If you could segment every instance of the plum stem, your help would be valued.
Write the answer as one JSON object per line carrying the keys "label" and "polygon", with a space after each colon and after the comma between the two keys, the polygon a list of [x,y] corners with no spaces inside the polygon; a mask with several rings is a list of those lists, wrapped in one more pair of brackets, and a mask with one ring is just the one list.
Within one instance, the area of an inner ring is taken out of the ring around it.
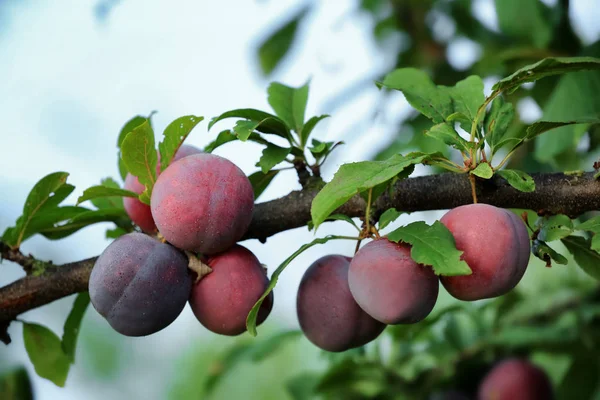
{"label": "plum stem", "polygon": [[471,192],[474,205],[478,203],[476,191],[476,179],[474,175],[473,174],[469,174],[469,179],[471,186]]}
{"label": "plum stem", "polygon": [[371,203],[372,203],[372,194],[373,188],[369,188],[368,194],[368,198],[366,206],[365,217],[366,228],[366,232],[370,232],[371,231],[370,226]]}
{"label": "plum stem", "polygon": [[195,283],[199,282],[202,278],[212,272],[212,270],[209,266],[205,264],[194,254],[191,252],[187,251],[185,252],[189,259],[188,268],[193,271],[197,274],[197,279],[196,277]]}

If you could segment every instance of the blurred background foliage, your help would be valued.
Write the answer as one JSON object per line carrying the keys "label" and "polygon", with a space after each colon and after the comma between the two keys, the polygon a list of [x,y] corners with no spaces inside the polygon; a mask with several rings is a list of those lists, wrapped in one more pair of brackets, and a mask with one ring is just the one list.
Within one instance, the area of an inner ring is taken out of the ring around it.
{"label": "blurred background foliage", "polygon": [[[58,398],[77,398],[77,393],[91,394],[100,387],[114,398],[225,399],[405,399],[432,398],[454,389],[473,397],[479,381],[495,361],[508,356],[525,356],[548,372],[559,399],[600,400],[600,289],[596,281],[572,265],[553,265],[550,274],[542,262],[532,257],[527,275],[515,291],[501,298],[471,303],[455,301],[443,290],[431,316],[415,325],[388,327],[379,339],[363,348],[336,355],[319,351],[295,330],[268,323],[255,340],[245,335],[234,339],[214,336],[182,345],[174,344],[158,349],[159,341],[144,349],[129,338],[115,338],[106,324],[97,318],[87,317],[82,327],[75,371],[70,379],[80,392],[67,392]],[[486,83],[486,91],[498,79],[544,57],[585,55],[600,57],[600,37],[585,35],[571,9],[577,0],[488,0],[489,18],[482,18],[480,0],[359,0],[351,12],[361,17],[350,21],[372,26],[372,38],[385,64],[374,58],[378,73],[348,84],[327,101],[326,112],[335,113],[395,68],[411,66],[427,71],[435,83],[450,85],[470,75],[480,75]],[[579,72],[530,83],[507,98],[516,105],[520,117],[511,128],[516,132],[541,116],[548,121],[600,115],[600,72]],[[600,150],[600,127],[576,125],[556,129],[523,146],[513,158],[510,167],[532,172],[543,171],[591,170]],[[300,1],[278,23],[265,26],[265,36],[256,39],[255,60],[265,79],[274,79],[304,53],[303,38],[311,33],[318,1]],[[424,117],[411,110],[393,123],[396,134],[377,144],[373,158],[384,159],[395,153],[416,150],[450,152],[448,148],[422,134],[428,125]],[[9,356],[0,358],[0,399],[24,399],[32,397],[31,376]],[[160,374],[147,375],[145,352],[177,352],[177,362],[163,367]],[[392,92],[380,91],[378,101],[360,117],[374,122],[391,99]],[[97,3],[94,12],[98,20],[107,25],[118,0],[104,0]],[[106,390],[118,380],[131,380],[138,383]],[[50,306],[48,313],[58,320],[65,317]],[[560,245],[555,248],[572,261],[567,250]],[[32,391],[40,398],[47,398],[42,389]],[[341,21],[328,21],[333,27]],[[23,346],[18,339],[12,346]],[[0,22],[4,19],[0,4]]]}

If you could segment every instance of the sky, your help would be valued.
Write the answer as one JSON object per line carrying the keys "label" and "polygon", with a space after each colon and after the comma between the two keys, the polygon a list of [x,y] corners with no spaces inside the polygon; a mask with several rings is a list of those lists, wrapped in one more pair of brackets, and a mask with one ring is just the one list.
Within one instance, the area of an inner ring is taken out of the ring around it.
{"label": "sky", "polygon": [[[207,133],[207,120],[227,110],[250,107],[269,110],[265,92],[269,82],[261,77],[255,57],[256,44],[291,12],[301,7],[302,1],[158,1],[126,0],[117,3],[103,19],[98,19],[94,1],[4,0],[0,7],[0,117],[0,231],[13,223],[20,213],[26,195],[36,181],[51,171],[69,171],[69,182],[78,188],[69,199],[72,203],[83,190],[108,176],[117,178],[116,139],[121,126],[132,116],[157,111],[153,119],[157,137],[174,118],[189,114],[205,116],[205,121],[194,130],[186,142],[201,147],[211,141],[220,130],[231,127],[231,119],[220,123]],[[307,117],[333,111],[333,116],[315,129],[314,136],[323,140],[344,140],[348,143],[332,157],[324,171],[326,180],[345,162],[368,159],[395,133],[394,124],[409,113],[402,95],[393,96],[374,122],[368,115],[380,97],[374,84],[338,109],[330,110],[331,100],[345,87],[386,71],[394,61],[371,40],[372,21],[355,11],[355,1],[340,0],[335,2],[313,2],[316,6],[310,15],[310,31],[301,25],[299,43],[272,79],[296,87],[311,79]],[[295,293],[304,269],[320,256],[333,253],[351,254],[355,243],[339,241],[311,249],[294,261],[282,276],[276,291],[276,303],[271,318],[281,326],[296,328]],[[23,250],[59,264],[97,255],[110,243],[103,236],[107,225],[97,225],[56,243],[36,236],[23,245]],[[136,365],[145,365],[147,376],[160,375],[147,361],[169,356],[182,340],[206,335],[187,306],[177,322],[156,335],[125,342],[136,350]],[[315,237],[305,227],[271,237],[264,245],[253,240],[244,242],[271,271],[299,246]],[[115,395],[109,385],[99,385],[92,392],[76,367],[64,390],[38,377],[33,383],[40,400]],[[594,0],[573,1],[573,12],[583,37],[590,43],[600,35],[598,7],[592,8]],[[248,174],[255,171],[261,148],[249,143],[231,143],[215,152],[232,160]],[[25,320],[43,323],[59,333],[72,299],[66,299],[22,315]],[[35,376],[23,348],[19,323],[10,328],[15,344],[0,350],[0,357],[25,364]],[[280,175],[259,201],[274,199],[300,187],[292,171]],[[475,60],[478,50],[463,40],[452,44],[451,57],[457,64]],[[476,1],[476,14],[489,26],[497,30],[492,0]],[[23,275],[16,265],[2,265],[1,286]],[[343,223],[330,223],[319,229],[319,235],[348,233]],[[439,212],[401,217],[399,225],[419,217],[429,223],[440,216]],[[104,323],[91,307],[83,324],[98,326]],[[135,389],[157,399],[151,387],[141,381]],[[142,355],[141,348],[155,351],[154,356]]]}

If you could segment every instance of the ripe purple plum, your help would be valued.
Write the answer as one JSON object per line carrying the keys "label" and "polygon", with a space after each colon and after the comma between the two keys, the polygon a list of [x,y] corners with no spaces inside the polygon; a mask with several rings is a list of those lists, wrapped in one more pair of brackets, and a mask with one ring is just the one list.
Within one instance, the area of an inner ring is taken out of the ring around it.
{"label": "ripe purple plum", "polygon": [[306,271],[301,281],[297,295],[297,314],[301,329],[307,338],[314,344],[324,350],[332,352],[339,352],[361,346],[375,339],[385,329],[385,324],[375,320],[360,308],[352,296],[348,283],[348,274],[351,258],[338,255],[327,255],[314,262]]}
{"label": "ripe purple plum", "polygon": [[552,385],[548,377],[544,371],[526,360],[511,358],[500,362],[485,376],[480,385],[478,391],[478,400],[552,400],[554,397]]}
{"label": "ripe purple plum", "polygon": [[516,215],[507,210],[490,205],[481,203],[461,206],[451,210],[442,217],[440,221],[448,228],[453,235],[458,249],[463,251],[462,259],[468,264],[472,271],[471,275],[448,277],[441,277],[442,284],[451,295],[460,300],[470,301],[500,296],[506,294],[517,285],[525,273],[530,258],[530,242],[526,226]]}
{"label": "ripe purple plum", "polygon": [[92,270],[89,282],[89,292],[92,305],[109,323],[119,333],[129,336],[145,336],[161,330],[171,324],[184,308],[192,287],[192,279],[188,269],[188,259],[183,253],[171,246],[160,242],[145,234],[134,232],[120,237],[110,244],[98,258]]}
{"label": "ripe purple plum", "polygon": [[188,156],[173,163],[161,174],[154,186],[151,198],[151,207],[152,215],[161,234],[171,243],[181,249],[208,254],[214,254],[227,250],[243,237],[251,222],[254,203],[253,189],[249,180],[239,168],[229,160],[215,155],[202,153]]}
{"label": "ripe purple plum", "polygon": [[[145,232],[150,233],[154,233],[158,230],[152,216],[151,210],[149,205],[143,203],[136,198],[128,197],[123,198],[124,203],[124,207],[131,220]],[[124,188],[133,192],[140,194],[144,191],[145,187],[139,182],[138,178],[128,173],[125,180]],[[178,150],[173,158],[172,162],[173,162],[189,155],[202,153],[202,150],[190,145],[182,145]],[[157,175],[157,177],[160,173],[160,153],[158,153]]]}
{"label": "ripe purple plum", "polygon": [[[212,332],[224,335],[235,336],[246,331],[246,318],[251,309],[267,288],[269,281],[261,263],[251,251],[239,245],[235,245],[227,251],[208,257],[207,265],[213,270],[193,286],[189,300],[192,311],[201,324]],[[257,317],[257,325],[261,324],[269,315],[273,305],[273,293],[272,291],[262,304]]]}
{"label": "ripe purple plum", "polygon": [[421,265],[412,260],[410,253],[411,248],[408,244],[397,243],[381,238],[368,243],[357,252],[350,264],[348,278],[350,290],[355,300],[364,311],[377,320],[386,324],[406,324],[419,322],[429,314],[436,303],[439,289],[439,282],[431,267]]}

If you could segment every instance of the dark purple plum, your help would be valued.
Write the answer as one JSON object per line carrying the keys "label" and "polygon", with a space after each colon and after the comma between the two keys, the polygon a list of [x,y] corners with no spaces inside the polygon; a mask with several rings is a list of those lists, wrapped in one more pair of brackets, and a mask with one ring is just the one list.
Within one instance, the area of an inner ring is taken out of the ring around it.
{"label": "dark purple plum", "polygon": [[[123,199],[124,203],[124,207],[130,219],[144,231],[148,233],[154,233],[158,230],[152,216],[150,206],[141,202],[136,198],[126,197]],[[128,173],[125,180],[124,188],[141,195],[145,188],[136,177]],[[202,153],[202,150],[190,145],[182,145],[176,153],[172,161],[173,162],[189,155],[193,154]],[[157,175],[160,175],[160,154],[158,154]]]}
{"label": "dark purple plum", "polygon": [[405,324],[418,322],[425,318],[432,310],[436,302],[439,289],[439,282],[431,267],[421,265],[412,260],[409,245],[395,243],[383,238],[368,243],[357,252],[350,264],[348,278],[350,290],[354,298],[363,310],[377,320],[386,324]]}
{"label": "dark purple plum", "polygon": [[468,264],[472,271],[471,275],[447,277],[441,277],[441,282],[449,293],[457,299],[470,301],[501,296],[512,290],[519,283],[525,272],[530,258],[530,243],[527,229],[523,221],[510,211],[487,204],[478,203],[458,207],[451,210],[442,217],[440,222],[446,226],[453,235],[458,249],[463,251],[462,259]]}
{"label": "dark purple plum", "polygon": [[478,400],[552,400],[554,397],[552,385],[548,377],[544,371],[526,360],[513,358],[504,360],[499,363],[485,376],[480,385],[478,391]]}
{"label": "dark purple plum", "polygon": [[187,267],[188,263],[187,257],[172,246],[160,242],[144,234],[135,232],[121,236],[109,245],[98,258],[92,270],[89,282],[89,290],[91,301],[94,307],[118,333],[129,336],[145,336],[161,330],[173,322],[184,308],[192,287],[192,279]]}
{"label": "dark purple plum", "polygon": [[254,203],[254,195],[250,181],[238,167],[227,159],[215,155],[202,153],[191,155],[172,163],[160,176],[154,186],[151,201],[152,215],[160,232],[167,240],[178,248],[210,255],[225,251],[241,239],[248,228],[251,220]]}
{"label": "dark purple plum", "polygon": [[385,324],[375,320],[361,309],[352,296],[348,284],[348,272],[351,259],[340,255],[329,255],[320,258],[309,267],[302,278],[297,295],[297,314],[301,329],[307,338],[314,344],[324,350],[332,352],[339,352],[361,346],[375,339],[385,329]]}
{"label": "dark purple plum", "polygon": [[[235,245],[227,251],[208,257],[207,265],[213,270],[193,286],[189,300],[192,311],[201,324],[212,332],[224,335],[235,336],[246,331],[246,318],[251,309],[265,291],[269,283],[268,279],[262,265],[253,253],[241,245]],[[269,315],[273,305],[273,293],[272,291],[262,304],[257,317],[257,325],[261,324]]]}

